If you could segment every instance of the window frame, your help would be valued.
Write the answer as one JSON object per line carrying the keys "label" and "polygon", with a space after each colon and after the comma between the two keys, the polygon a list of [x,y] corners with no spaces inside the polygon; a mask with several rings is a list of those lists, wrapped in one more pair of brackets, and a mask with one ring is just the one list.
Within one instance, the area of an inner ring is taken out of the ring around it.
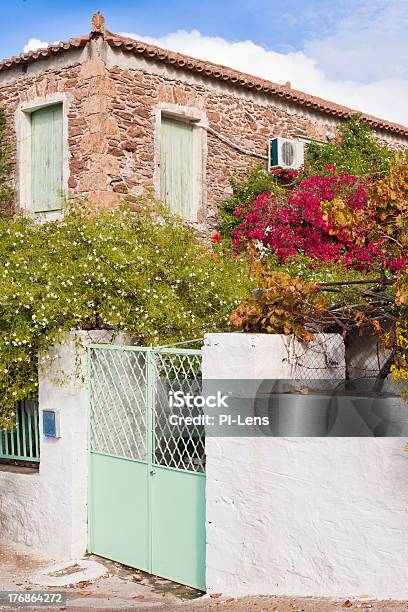
{"label": "window frame", "polygon": [[193,129],[193,188],[191,217],[184,221],[195,223],[205,220],[205,216],[207,199],[206,178],[207,142],[207,132],[205,128],[208,126],[208,120],[205,112],[193,107],[190,107],[173,104],[160,103],[156,106],[155,113],[155,152],[154,175],[154,188],[157,199],[161,199],[161,128],[163,116],[181,122],[187,123],[191,125]]}
{"label": "window frame", "polygon": [[68,194],[69,164],[68,125],[68,115],[71,99],[69,94],[59,93],[21,103],[18,107],[16,113],[17,157],[17,175],[16,179],[18,208],[28,214],[36,218],[41,217],[48,219],[59,218],[62,213],[62,209],[52,211],[36,212],[32,210],[31,193],[31,114],[36,111],[46,107],[58,104],[62,105],[63,156],[62,181],[62,188],[63,194]]}

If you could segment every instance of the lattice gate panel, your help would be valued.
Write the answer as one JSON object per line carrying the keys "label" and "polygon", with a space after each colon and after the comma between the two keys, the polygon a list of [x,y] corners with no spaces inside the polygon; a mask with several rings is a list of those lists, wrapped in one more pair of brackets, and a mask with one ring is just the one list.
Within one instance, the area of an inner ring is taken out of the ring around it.
{"label": "lattice gate panel", "polygon": [[147,388],[146,373],[146,353],[131,351],[122,349],[118,350],[99,348],[91,348],[91,375],[90,384],[91,404],[90,451],[125,458],[147,461],[147,405],[146,392]]}
{"label": "lattice gate panel", "polygon": [[154,359],[155,387],[153,415],[153,462],[158,465],[197,472],[205,472],[205,434],[203,425],[197,424],[186,426],[177,423],[169,427],[169,416],[176,411],[169,404],[169,395],[181,392],[184,397],[191,396],[190,405],[185,405],[178,409],[183,417],[199,417],[202,413],[202,409],[195,407],[192,398],[202,394],[201,367],[201,354],[154,353]]}

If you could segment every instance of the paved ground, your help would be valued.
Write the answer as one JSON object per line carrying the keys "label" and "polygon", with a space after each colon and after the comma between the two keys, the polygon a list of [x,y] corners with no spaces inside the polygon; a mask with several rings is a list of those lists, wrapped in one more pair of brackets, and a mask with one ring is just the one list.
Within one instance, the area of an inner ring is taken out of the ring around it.
{"label": "paved ground", "polygon": [[[170,612],[343,612],[408,612],[408,602],[376,601],[365,599],[351,599],[332,600],[320,598],[256,597],[238,599],[221,596],[209,597],[190,588],[178,585],[169,581],[149,576],[143,573],[109,561],[93,556],[88,558],[104,563],[109,575],[92,583],[82,583],[76,586],[62,589],[67,595],[67,603],[63,606],[53,607],[52,609],[82,612],[95,609],[99,612],[121,610],[119,611],[153,612],[157,611]],[[30,576],[34,570],[50,565],[55,560],[35,558],[9,549],[0,549],[0,591],[18,591],[28,593],[39,589],[30,583]],[[24,612],[38,611],[38,608],[24,606]],[[14,610],[17,608],[7,606],[0,610]]]}
{"label": "paved ground", "polygon": [[[177,605],[184,601],[202,594],[190,588],[178,585],[169,581],[149,576],[144,573],[92,555],[88,557],[104,564],[108,571],[108,576],[99,579],[92,583],[83,582],[78,585],[55,589],[67,594],[67,604],[66,609],[122,609],[127,607],[140,608],[147,606],[151,609]],[[0,549],[0,591],[9,591],[13,590],[28,592],[48,590],[31,584],[30,578],[33,571],[50,565],[56,560],[35,558],[9,549]]]}

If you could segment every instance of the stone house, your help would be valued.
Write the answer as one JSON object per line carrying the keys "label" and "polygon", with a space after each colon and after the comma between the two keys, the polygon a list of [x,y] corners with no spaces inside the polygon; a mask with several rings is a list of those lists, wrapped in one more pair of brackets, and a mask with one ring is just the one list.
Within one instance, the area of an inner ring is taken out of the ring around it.
{"label": "stone house", "polygon": [[[291,88],[290,83],[280,85],[224,67],[113,34],[105,28],[103,16],[98,13],[92,18],[92,30],[88,35],[0,61],[0,105],[4,105],[8,116],[13,154],[16,207],[52,218],[62,206],[60,194],[64,193],[71,198],[85,198],[105,206],[115,206],[125,194],[136,195],[153,186],[157,196],[167,200],[173,209],[202,228],[215,226],[217,205],[230,192],[229,178],[250,164],[264,159],[269,138],[279,136],[297,139],[327,141],[334,137],[337,128],[354,112],[350,109]],[[372,126],[378,138],[398,148],[408,146],[408,127],[363,114],[364,120]]]}

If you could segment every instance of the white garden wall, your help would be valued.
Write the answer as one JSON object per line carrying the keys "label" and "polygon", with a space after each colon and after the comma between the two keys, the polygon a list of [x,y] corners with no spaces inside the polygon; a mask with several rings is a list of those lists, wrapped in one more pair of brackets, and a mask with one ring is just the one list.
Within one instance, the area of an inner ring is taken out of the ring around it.
{"label": "white garden wall", "polygon": [[[395,438],[208,438],[206,442],[207,466],[207,591],[233,595],[268,594],[339,596],[367,595],[376,598],[408,599],[408,456],[403,452],[404,440]],[[203,358],[203,379],[233,379],[292,378],[297,368],[293,355],[311,349],[316,360],[316,343],[325,342],[337,359],[345,353],[341,337],[319,337],[310,347],[277,335],[225,334],[207,334]],[[325,361],[322,356],[320,377],[324,378]]]}
{"label": "white garden wall", "polygon": [[[110,342],[113,335],[109,332],[75,332],[65,344],[51,352],[54,358],[51,363],[43,361],[40,368],[39,393],[40,427],[40,452],[41,458],[39,472],[25,470],[5,471],[0,468],[0,543],[11,546],[20,545],[30,547],[34,553],[50,555],[56,558],[66,559],[78,557],[85,553],[87,545],[87,446],[88,416],[86,376],[86,344],[92,342]],[[60,410],[60,439],[45,438],[42,433],[42,410]]]}

